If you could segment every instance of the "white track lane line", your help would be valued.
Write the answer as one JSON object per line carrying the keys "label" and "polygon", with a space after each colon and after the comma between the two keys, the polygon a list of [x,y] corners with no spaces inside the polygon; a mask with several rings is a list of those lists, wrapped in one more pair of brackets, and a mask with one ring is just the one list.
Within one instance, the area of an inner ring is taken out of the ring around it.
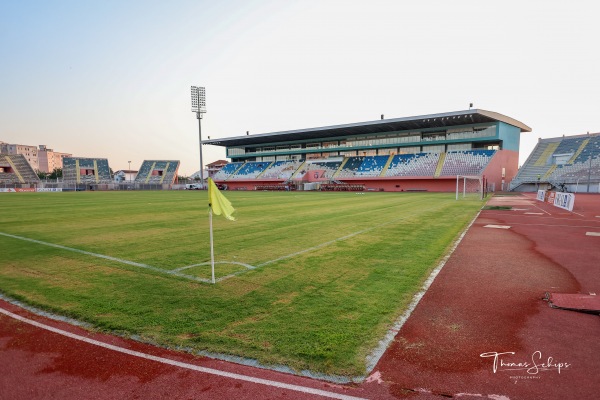
{"label": "white track lane line", "polygon": [[537,205],[538,204],[533,203],[532,205],[540,210],[545,213],[549,215],[553,215],[549,212],[548,212]]}
{"label": "white track lane line", "polygon": [[[590,229],[598,228],[597,226],[577,225],[569,225],[541,224],[521,223],[512,223],[513,227],[515,225],[539,226],[557,227],[566,228],[592,228]],[[585,222],[587,221],[582,221]]]}
{"label": "white track lane line", "polygon": [[155,356],[105,343],[69,332],[20,316],[0,307],[0,313],[20,321],[57,334],[104,348],[125,354],[169,365],[227,378],[249,382],[308,394],[312,394],[330,398],[346,400],[366,400],[363,398],[355,397],[308,387],[296,385],[238,374],[176,361],[161,357]]}

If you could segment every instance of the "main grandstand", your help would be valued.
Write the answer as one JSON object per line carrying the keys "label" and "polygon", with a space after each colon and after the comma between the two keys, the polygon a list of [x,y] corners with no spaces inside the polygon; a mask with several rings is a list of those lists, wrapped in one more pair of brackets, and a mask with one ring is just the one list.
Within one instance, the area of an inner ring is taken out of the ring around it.
{"label": "main grandstand", "polygon": [[0,184],[12,186],[17,185],[37,183],[39,182],[39,178],[31,166],[22,154],[6,154],[0,153]]}
{"label": "main grandstand", "polygon": [[540,139],[538,143],[511,183],[510,188],[517,191],[535,191],[538,187],[547,188],[556,188],[560,190],[592,192],[600,192],[600,133],[543,139]]}
{"label": "main grandstand", "polygon": [[268,187],[321,183],[331,187],[340,184],[380,191],[455,191],[457,174],[484,177],[490,190],[505,190],[509,181],[517,174],[520,133],[532,131],[528,126],[514,119],[495,112],[475,109],[462,111],[374,121],[209,140],[201,142],[206,145],[223,146],[232,162],[215,174],[214,180],[227,185],[230,189],[249,190]]}

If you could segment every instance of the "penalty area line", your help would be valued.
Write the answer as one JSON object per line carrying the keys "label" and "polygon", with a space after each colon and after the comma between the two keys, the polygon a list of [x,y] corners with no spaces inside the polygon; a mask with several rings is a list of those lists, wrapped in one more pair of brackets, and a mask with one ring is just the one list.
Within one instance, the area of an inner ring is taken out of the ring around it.
{"label": "penalty area line", "polygon": [[291,384],[234,373],[214,369],[181,362],[136,351],[113,345],[79,335],[60,329],[20,316],[0,307],[0,313],[22,322],[69,338],[128,355],[177,367],[196,371],[217,376],[263,385],[294,391],[309,394],[319,395],[325,397],[344,400],[365,400],[362,398],[345,395],[314,388]]}
{"label": "penalty area line", "polygon": [[[410,215],[398,218],[370,227],[345,235],[309,248],[304,249],[287,255],[282,256],[278,258],[261,263],[256,266],[257,268],[261,267],[280,261],[291,258],[309,252],[315,251],[328,246],[354,237],[379,228],[385,226],[396,223],[400,221],[413,217]],[[424,210],[424,212],[430,211],[439,208],[437,207],[434,207]]]}

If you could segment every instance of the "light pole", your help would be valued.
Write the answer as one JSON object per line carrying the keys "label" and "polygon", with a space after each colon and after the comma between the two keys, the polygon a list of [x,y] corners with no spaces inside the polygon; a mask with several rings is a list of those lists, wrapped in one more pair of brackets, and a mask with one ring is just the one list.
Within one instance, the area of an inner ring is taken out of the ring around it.
{"label": "light pole", "polygon": [[131,161],[128,161],[129,167],[128,166],[129,181],[131,181],[131,166],[130,168]]}
{"label": "light pole", "polygon": [[201,126],[202,114],[206,113],[205,91],[204,87],[191,86],[192,112],[195,112],[198,120],[199,125],[199,142],[200,164],[200,179],[201,187],[204,187],[203,165],[202,146]]}

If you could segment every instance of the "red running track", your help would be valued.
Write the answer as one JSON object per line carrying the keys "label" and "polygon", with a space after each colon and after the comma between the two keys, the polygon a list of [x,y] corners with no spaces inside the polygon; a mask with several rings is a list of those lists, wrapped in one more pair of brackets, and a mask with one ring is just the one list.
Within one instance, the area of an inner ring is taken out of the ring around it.
{"label": "red running track", "polygon": [[[494,197],[488,205],[513,205],[513,210],[486,210],[481,213],[401,330],[366,382],[360,385],[338,385],[170,351],[111,336],[91,333],[83,329],[35,315],[0,300],[0,354],[0,399],[163,399],[278,399],[359,398],[383,399],[404,398],[431,399],[453,398],[470,399],[600,399],[600,340],[600,317],[593,315],[550,308],[543,298],[545,292],[578,293],[600,292],[600,236],[588,236],[586,232],[600,232],[600,196],[576,195],[574,214],[537,201],[532,195]],[[485,225],[510,226],[506,229],[489,228]],[[493,352],[499,353],[495,372]],[[28,320],[20,320],[6,313],[15,314]],[[29,321],[39,322],[45,326],[34,326]]]}
{"label": "red running track", "polygon": [[[586,232],[600,232],[600,195],[576,195],[574,214],[537,201],[533,195],[494,197],[487,205],[513,206],[512,210],[483,210],[377,366],[391,393],[397,397],[408,396],[418,388],[446,397],[506,399],[600,399],[600,317],[593,315],[550,308],[543,299],[545,292],[580,293],[594,292],[600,295],[600,237],[586,236]],[[510,353],[497,356],[498,365],[494,373],[494,357],[480,357],[485,353]],[[510,226],[506,229],[486,228],[486,225]],[[551,364],[545,371],[540,364]]]}

